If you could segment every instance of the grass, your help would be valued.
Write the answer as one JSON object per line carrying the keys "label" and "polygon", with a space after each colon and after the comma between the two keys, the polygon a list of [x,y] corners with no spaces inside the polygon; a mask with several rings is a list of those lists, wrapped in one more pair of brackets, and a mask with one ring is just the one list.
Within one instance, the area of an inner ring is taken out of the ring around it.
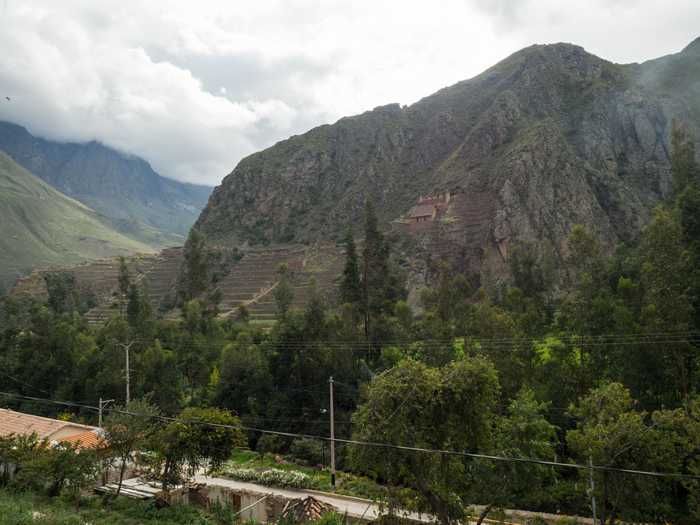
{"label": "grass", "polygon": [[294,462],[288,457],[281,463],[276,460],[276,456],[271,454],[261,454],[251,451],[238,451],[231,458],[227,464],[229,467],[262,470],[274,468],[280,470],[301,472],[310,478],[310,489],[376,500],[384,497],[384,488],[380,485],[368,478],[345,472],[336,472],[336,489],[331,484],[330,472],[327,468],[323,469],[301,465]]}
{"label": "grass", "polygon": [[98,497],[84,497],[76,504],[60,498],[51,499],[32,493],[17,493],[0,490],[0,525],[98,525],[212,525],[216,523],[198,510],[189,506],[175,506],[158,509],[152,501],[140,501],[123,498],[119,498],[107,505],[103,504],[102,499]]}

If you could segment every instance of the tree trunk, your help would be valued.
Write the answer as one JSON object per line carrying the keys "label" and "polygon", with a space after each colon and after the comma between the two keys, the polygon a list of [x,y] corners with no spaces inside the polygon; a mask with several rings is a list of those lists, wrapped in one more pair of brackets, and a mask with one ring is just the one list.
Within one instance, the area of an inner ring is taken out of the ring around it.
{"label": "tree trunk", "polygon": [[608,488],[608,471],[603,471],[603,486],[602,501],[600,523],[601,525],[605,525],[607,520]]}
{"label": "tree trunk", "polygon": [[476,525],[482,525],[482,524],[484,520],[492,509],[494,505],[493,503],[490,503],[483,509],[477,521]]}
{"label": "tree trunk", "polygon": [[117,490],[115,494],[115,498],[119,496],[121,491],[124,474],[126,467],[126,461],[128,457],[128,455],[125,456],[121,458],[121,463],[118,483]]}

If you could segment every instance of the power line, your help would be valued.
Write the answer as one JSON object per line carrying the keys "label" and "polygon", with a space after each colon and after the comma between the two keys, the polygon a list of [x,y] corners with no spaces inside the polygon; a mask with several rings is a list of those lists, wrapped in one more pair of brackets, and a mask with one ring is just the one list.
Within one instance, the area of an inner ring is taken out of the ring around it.
{"label": "power line", "polygon": [[[107,411],[120,413],[135,417],[144,416],[170,422],[176,422],[188,425],[199,425],[236,430],[243,430],[265,434],[296,438],[304,438],[360,446],[399,450],[417,453],[435,454],[457,456],[501,462],[522,463],[533,464],[578,470],[608,472],[614,472],[660,478],[700,480],[700,475],[668,472],[648,471],[596,465],[585,465],[574,463],[567,463],[533,458],[501,456],[445,449],[433,449],[411,446],[397,445],[386,443],[329,437],[264,429],[242,425],[238,426],[214,423],[204,421],[188,420],[160,415],[142,414],[115,408],[111,408]],[[63,405],[79,407],[92,410],[99,410],[98,407],[83,405],[77,403],[34,398],[12,394],[6,394],[13,396],[48,402]],[[3,391],[0,395],[5,395]]]}
{"label": "power line", "polygon": [[16,382],[17,383],[34,390],[41,392],[45,394],[51,395],[50,392],[34,386],[9,374],[5,372],[1,371],[0,370],[0,374]]}

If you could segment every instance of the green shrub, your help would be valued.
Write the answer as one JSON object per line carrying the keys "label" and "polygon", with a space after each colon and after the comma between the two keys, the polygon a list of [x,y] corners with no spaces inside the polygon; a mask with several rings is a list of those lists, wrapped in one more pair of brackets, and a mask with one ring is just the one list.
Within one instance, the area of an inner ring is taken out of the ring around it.
{"label": "green shrub", "polygon": [[280,436],[268,434],[264,435],[257,441],[256,450],[261,453],[284,453],[288,447],[288,440]]}
{"label": "green shrub", "polygon": [[323,515],[319,519],[312,522],[315,525],[347,525],[348,521],[346,514],[342,514],[335,512],[330,512]]}
{"label": "green shrub", "polygon": [[307,438],[301,438],[293,441],[290,448],[291,455],[312,465],[322,464],[324,460],[323,445],[320,441]]}
{"label": "green shrub", "polygon": [[268,469],[260,470],[241,468],[229,465],[226,465],[219,471],[222,476],[241,481],[257,483],[269,486],[296,488],[312,488],[313,482],[311,477],[301,472],[295,471],[286,471],[272,468]]}

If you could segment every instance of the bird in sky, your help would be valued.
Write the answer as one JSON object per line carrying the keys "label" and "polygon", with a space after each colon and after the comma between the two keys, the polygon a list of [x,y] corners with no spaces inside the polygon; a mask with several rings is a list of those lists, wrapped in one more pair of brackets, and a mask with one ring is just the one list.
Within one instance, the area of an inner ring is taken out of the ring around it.
{"label": "bird in sky", "polygon": [[5,97],[7,101],[11,101],[10,97],[8,96]]}

